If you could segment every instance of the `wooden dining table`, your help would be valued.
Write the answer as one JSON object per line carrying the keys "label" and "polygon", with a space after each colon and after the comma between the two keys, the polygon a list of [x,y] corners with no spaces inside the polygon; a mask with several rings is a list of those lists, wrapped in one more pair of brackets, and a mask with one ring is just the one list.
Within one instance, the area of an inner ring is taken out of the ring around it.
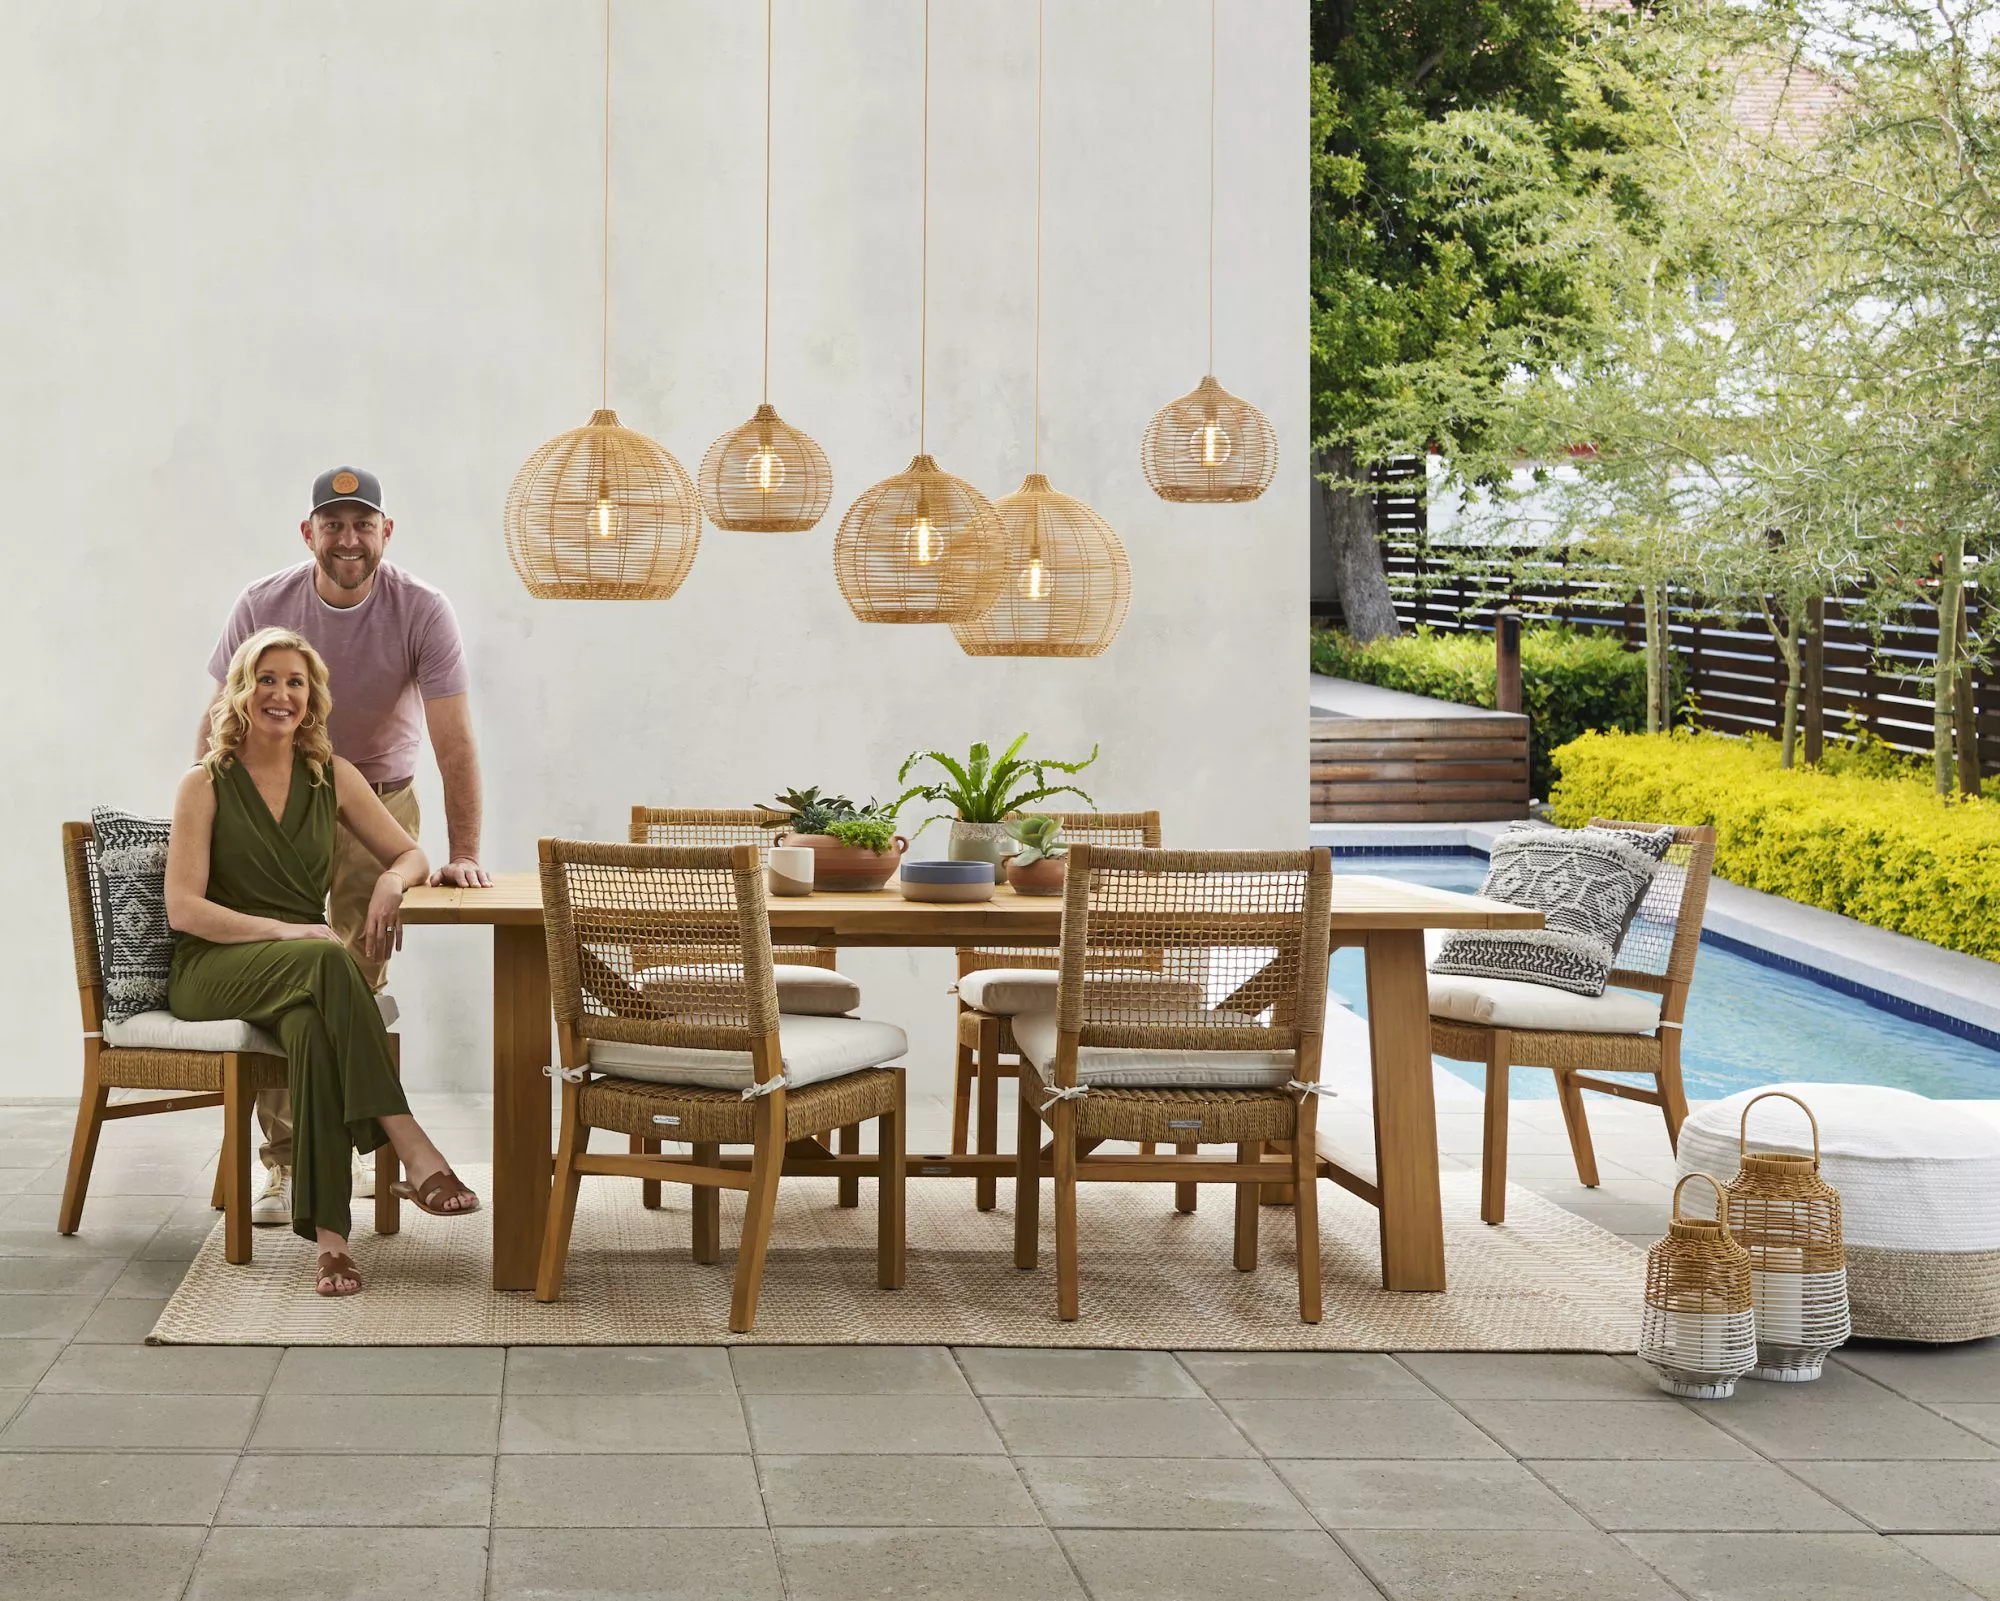
{"label": "wooden dining table", "polygon": [[[1473,896],[1373,876],[1339,875],[1334,878],[1330,943],[1365,952],[1376,1159],[1373,1178],[1321,1158],[1320,1172],[1378,1208],[1383,1288],[1398,1291],[1442,1291],[1446,1283],[1423,931],[1540,927],[1541,914]],[[552,1118],[547,1066],[553,1059],[549,978],[539,878],[526,873],[496,875],[493,888],[418,888],[407,892],[402,909],[405,924],[492,927],[493,1175],[488,1205],[493,1233],[493,1283],[500,1290],[532,1290],[551,1185]],[[893,890],[768,898],[774,942],[848,947],[1055,946],[1060,940],[1061,900],[1000,890],[987,902],[945,904],[910,901]],[[913,1153],[908,1160],[912,1177],[1003,1175],[1013,1172],[1013,1153]]]}

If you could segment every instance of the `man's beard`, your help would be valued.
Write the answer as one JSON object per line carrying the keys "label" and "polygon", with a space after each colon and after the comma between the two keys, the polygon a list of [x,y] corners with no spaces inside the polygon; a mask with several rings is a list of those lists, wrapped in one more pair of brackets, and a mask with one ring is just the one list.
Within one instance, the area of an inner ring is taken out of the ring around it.
{"label": "man's beard", "polygon": [[349,591],[361,589],[371,581],[380,563],[380,556],[372,556],[364,552],[357,560],[363,569],[361,577],[351,583],[344,581],[336,572],[336,562],[347,558],[337,558],[329,552],[318,556],[318,564],[322,573],[338,588]]}

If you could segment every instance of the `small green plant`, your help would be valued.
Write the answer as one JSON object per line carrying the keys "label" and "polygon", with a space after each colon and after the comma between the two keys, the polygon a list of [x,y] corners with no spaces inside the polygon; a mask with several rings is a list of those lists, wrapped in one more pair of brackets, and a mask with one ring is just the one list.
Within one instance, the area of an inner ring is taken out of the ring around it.
{"label": "small green plant", "polygon": [[1056,818],[1043,814],[1032,814],[1006,823],[1008,833],[1023,847],[1012,859],[1015,866],[1025,868],[1044,858],[1056,859],[1067,855],[1068,845],[1060,840],[1062,825]]}
{"label": "small green plant", "polygon": [[894,815],[882,815],[870,809],[851,817],[832,820],[826,824],[823,831],[847,846],[867,849],[879,853],[889,850],[895,839]]}
{"label": "small green plant", "polygon": [[820,794],[817,786],[781,792],[774,806],[758,802],[755,809],[766,814],[762,826],[798,834],[829,834],[847,844],[864,844],[877,851],[886,849],[895,837],[895,819],[900,803],[881,804],[873,799],[859,808],[847,796]]}
{"label": "small green plant", "polygon": [[927,761],[946,775],[934,782],[912,786],[897,799],[897,808],[918,796],[933,804],[950,807],[960,821],[998,824],[1026,806],[1059,794],[1072,794],[1094,808],[1096,802],[1079,787],[1051,780],[1050,774],[1075,775],[1097,759],[1098,746],[1082,761],[1068,762],[1047,758],[1023,758],[1019,754],[1029,735],[1023,732],[996,761],[985,743],[973,744],[964,762],[942,752],[921,751],[910,754],[898,772],[898,783],[906,782],[912,769]]}

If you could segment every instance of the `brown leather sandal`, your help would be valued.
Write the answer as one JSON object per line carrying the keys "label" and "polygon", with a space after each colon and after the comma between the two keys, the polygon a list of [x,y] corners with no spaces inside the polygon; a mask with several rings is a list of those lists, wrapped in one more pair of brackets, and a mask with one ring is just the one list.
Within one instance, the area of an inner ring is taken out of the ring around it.
{"label": "brown leather sandal", "polygon": [[[353,1259],[347,1252],[323,1251],[318,1254],[318,1269],[316,1293],[326,1297],[340,1297],[358,1293],[361,1287],[361,1279]],[[331,1288],[331,1284],[340,1277],[353,1280],[353,1289]]]}
{"label": "brown leather sandal", "polygon": [[[442,1167],[419,1187],[407,1181],[398,1181],[391,1185],[392,1194],[411,1202],[430,1215],[453,1218],[469,1215],[481,1209],[478,1197],[447,1167]],[[472,1205],[447,1208],[439,1203],[461,1195],[472,1197]]]}

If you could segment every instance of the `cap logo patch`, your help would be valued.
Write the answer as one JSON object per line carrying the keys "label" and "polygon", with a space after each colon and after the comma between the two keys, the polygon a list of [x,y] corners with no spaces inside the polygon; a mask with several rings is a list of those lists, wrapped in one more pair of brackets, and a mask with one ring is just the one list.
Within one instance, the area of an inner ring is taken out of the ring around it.
{"label": "cap logo patch", "polygon": [[343,471],[336,474],[332,481],[331,487],[335,493],[344,495],[353,493],[359,486],[359,479],[353,472]]}

